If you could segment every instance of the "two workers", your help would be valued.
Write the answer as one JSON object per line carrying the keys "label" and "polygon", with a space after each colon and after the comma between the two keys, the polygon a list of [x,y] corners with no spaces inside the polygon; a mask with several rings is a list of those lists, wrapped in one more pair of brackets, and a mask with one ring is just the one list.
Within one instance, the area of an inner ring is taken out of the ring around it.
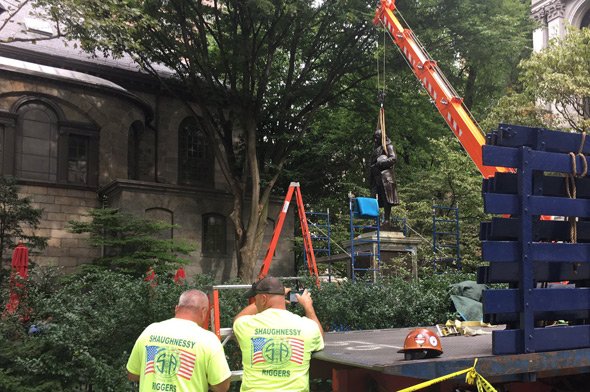
{"label": "two workers", "polygon": [[[305,312],[305,318],[286,310],[285,287],[278,278],[267,277],[253,284],[246,296],[255,300],[235,316],[233,329],[242,353],[243,374],[241,391],[309,391],[309,367],[312,352],[324,349],[323,329],[315,313],[310,293],[306,291],[296,295],[299,304]],[[129,380],[140,382],[140,391],[170,391],[185,392],[202,391],[225,392],[229,389],[231,375],[221,343],[215,334],[200,327],[205,321],[209,307],[208,297],[200,290],[189,290],[182,294],[175,309],[175,317],[147,327],[136,341],[127,364]]]}

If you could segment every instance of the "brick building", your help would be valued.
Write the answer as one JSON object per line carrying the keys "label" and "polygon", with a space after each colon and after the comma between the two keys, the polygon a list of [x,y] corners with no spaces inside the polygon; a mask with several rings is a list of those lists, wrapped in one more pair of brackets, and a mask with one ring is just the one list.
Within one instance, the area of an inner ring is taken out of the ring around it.
{"label": "brick building", "polygon": [[[70,269],[92,260],[101,251],[89,247],[83,237],[66,231],[67,221],[82,219],[87,210],[105,205],[138,215],[180,225],[169,234],[173,238],[184,238],[197,246],[191,256],[187,274],[212,273],[220,282],[237,275],[233,225],[229,217],[232,207],[232,197],[209,148],[207,139],[182,101],[163,91],[156,79],[142,72],[130,59],[95,58],[81,51],[71,42],[66,46],[62,40],[40,40],[35,43],[19,42],[0,44],[0,175],[14,175],[19,181],[22,194],[31,197],[35,205],[44,209],[39,235],[49,237],[49,246],[34,260],[42,265],[59,265]],[[8,24],[0,33],[0,38],[17,37],[42,38],[54,33],[51,26],[23,12],[17,23]],[[292,242],[284,236],[277,248],[272,272],[281,275],[293,274]],[[268,217],[275,218],[283,200],[273,200]],[[293,216],[289,215],[282,232],[293,233]],[[266,247],[275,226],[270,219],[264,242]],[[167,69],[158,69],[164,77],[169,76]]]}

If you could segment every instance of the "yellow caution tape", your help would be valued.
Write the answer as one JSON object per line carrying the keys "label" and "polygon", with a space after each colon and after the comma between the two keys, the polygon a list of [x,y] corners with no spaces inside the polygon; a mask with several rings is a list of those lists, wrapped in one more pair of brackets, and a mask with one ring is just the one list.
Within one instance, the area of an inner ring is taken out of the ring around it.
{"label": "yellow caution tape", "polygon": [[473,367],[459,371],[428,381],[403,389],[397,391],[400,392],[411,392],[419,390],[427,387],[450,379],[463,374],[467,373],[465,381],[471,385],[476,385],[479,392],[497,392],[497,390],[474,369],[477,363],[477,359],[475,359]]}
{"label": "yellow caution tape", "polygon": [[475,369],[477,362],[477,358],[476,358],[473,366],[468,373],[466,377],[466,383],[477,386],[478,392],[497,392],[497,390],[482,376],[478,373]]}

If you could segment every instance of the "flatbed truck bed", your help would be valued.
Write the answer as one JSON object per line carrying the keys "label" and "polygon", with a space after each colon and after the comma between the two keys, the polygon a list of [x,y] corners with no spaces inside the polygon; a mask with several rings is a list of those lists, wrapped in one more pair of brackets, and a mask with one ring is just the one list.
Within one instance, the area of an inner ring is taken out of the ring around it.
{"label": "flatbed truck bed", "polygon": [[[398,352],[402,347],[406,336],[413,328],[387,329],[338,332],[325,333],[325,350],[313,354],[311,367],[312,377],[332,379],[332,390],[342,392],[346,391],[397,390],[468,368],[478,359],[476,370],[493,385],[510,386],[509,391],[559,391],[560,377],[575,375],[581,391],[590,391],[590,383],[583,382],[590,380],[590,348],[514,355],[492,355],[492,334],[470,336],[447,336],[441,338],[443,353],[440,357],[420,360],[404,360],[404,355]],[[464,376],[460,376],[425,390],[446,391],[453,391],[459,386],[464,386]],[[481,328],[485,331],[502,330],[504,325],[490,328]],[[573,379],[569,376],[569,385]]]}

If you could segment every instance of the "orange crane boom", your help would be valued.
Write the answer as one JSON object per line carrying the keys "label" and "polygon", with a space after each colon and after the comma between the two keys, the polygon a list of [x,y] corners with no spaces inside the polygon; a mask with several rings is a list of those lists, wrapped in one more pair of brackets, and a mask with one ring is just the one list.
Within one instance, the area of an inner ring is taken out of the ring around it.
{"label": "orange crane boom", "polygon": [[374,24],[381,24],[390,34],[393,40],[405,57],[413,72],[430,96],[438,110],[485,179],[493,176],[497,172],[509,172],[508,168],[500,167],[484,166],[482,162],[482,147],[485,143],[485,137],[483,132],[472,117],[463,103],[463,99],[459,97],[434,60],[431,59],[427,52],[410,29],[404,27],[394,13],[395,8],[395,0],[382,0],[373,20]]}

